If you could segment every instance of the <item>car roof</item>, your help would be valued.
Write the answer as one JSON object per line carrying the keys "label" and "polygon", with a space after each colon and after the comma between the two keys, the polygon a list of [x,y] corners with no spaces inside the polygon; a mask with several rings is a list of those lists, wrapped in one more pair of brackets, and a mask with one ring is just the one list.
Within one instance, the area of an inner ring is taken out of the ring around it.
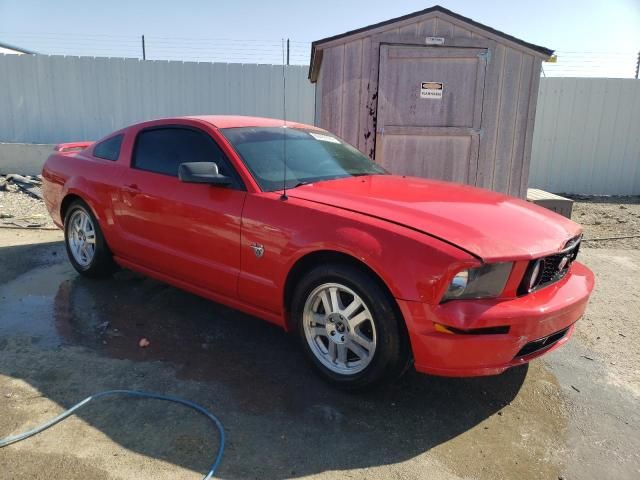
{"label": "car roof", "polygon": [[253,127],[281,127],[286,125],[290,127],[311,129],[318,130],[322,129],[311,125],[295,122],[278,119],[259,117],[231,115],[199,115],[197,116],[188,116],[180,118],[194,119],[206,122],[217,128]]}

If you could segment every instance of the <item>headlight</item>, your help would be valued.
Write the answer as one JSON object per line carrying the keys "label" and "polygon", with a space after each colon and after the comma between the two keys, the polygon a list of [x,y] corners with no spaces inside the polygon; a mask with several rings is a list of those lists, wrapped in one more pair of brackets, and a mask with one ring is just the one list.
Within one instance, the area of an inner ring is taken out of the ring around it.
{"label": "headlight", "polygon": [[442,300],[446,300],[470,298],[485,298],[496,297],[501,294],[504,289],[513,265],[510,261],[502,263],[488,264],[480,267],[461,271],[456,274],[452,280]]}
{"label": "headlight", "polygon": [[469,270],[463,270],[455,275],[453,279],[450,284],[445,297],[456,298],[463,294],[468,284],[469,274]]}

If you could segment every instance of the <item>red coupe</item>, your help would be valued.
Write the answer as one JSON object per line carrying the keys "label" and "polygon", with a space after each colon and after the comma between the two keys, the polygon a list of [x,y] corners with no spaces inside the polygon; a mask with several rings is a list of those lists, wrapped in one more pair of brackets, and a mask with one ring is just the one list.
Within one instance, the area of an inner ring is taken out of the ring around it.
{"label": "red coupe", "polygon": [[44,166],[44,196],[52,218],[64,231],[69,260],[80,274],[93,277],[108,275],[119,265],[265,319],[296,333],[307,356],[323,377],[344,388],[362,388],[393,379],[413,363],[419,372],[450,376],[492,375],[526,362],[565,343],[585,309],[594,284],[593,273],[576,261],[582,230],[572,221],[519,199],[464,185],[391,175],[338,137],[313,126],[271,119],[229,116],[201,116],[165,119],[137,124],[116,132],[99,141],[59,145]]}

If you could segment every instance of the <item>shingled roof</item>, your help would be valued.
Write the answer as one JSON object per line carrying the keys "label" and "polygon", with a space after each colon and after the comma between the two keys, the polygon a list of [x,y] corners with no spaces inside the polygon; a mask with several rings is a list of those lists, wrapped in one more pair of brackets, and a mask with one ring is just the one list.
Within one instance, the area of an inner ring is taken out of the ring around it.
{"label": "shingled roof", "polygon": [[36,54],[36,52],[19,47],[14,46],[6,43],[0,42],[0,48],[4,48],[18,52],[24,54]]}
{"label": "shingled roof", "polygon": [[552,55],[554,51],[551,49],[530,43],[513,36],[492,28],[488,26],[456,13],[441,6],[437,5],[432,7],[419,11],[360,28],[312,42],[311,57],[309,72],[309,78],[311,78],[311,73],[314,68],[314,64],[316,60],[316,49],[322,44],[365,32],[389,25],[398,22],[414,18],[434,12],[439,12],[483,30],[493,35],[498,36],[548,57]]}

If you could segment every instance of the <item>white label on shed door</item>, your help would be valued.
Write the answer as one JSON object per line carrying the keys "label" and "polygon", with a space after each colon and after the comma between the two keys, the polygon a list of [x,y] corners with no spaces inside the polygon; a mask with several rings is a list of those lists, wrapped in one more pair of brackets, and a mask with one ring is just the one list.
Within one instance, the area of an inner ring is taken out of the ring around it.
{"label": "white label on shed door", "polygon": [[430,45],[442,45],[446,42],[444,37],[436,37],[430,36],[425,38],[425,44]]}
{"label": "white label on shed door", "polygon": [[443,87],[443,82],[421,82],[420,94],[420,98],[438,99],[442,99]]}

